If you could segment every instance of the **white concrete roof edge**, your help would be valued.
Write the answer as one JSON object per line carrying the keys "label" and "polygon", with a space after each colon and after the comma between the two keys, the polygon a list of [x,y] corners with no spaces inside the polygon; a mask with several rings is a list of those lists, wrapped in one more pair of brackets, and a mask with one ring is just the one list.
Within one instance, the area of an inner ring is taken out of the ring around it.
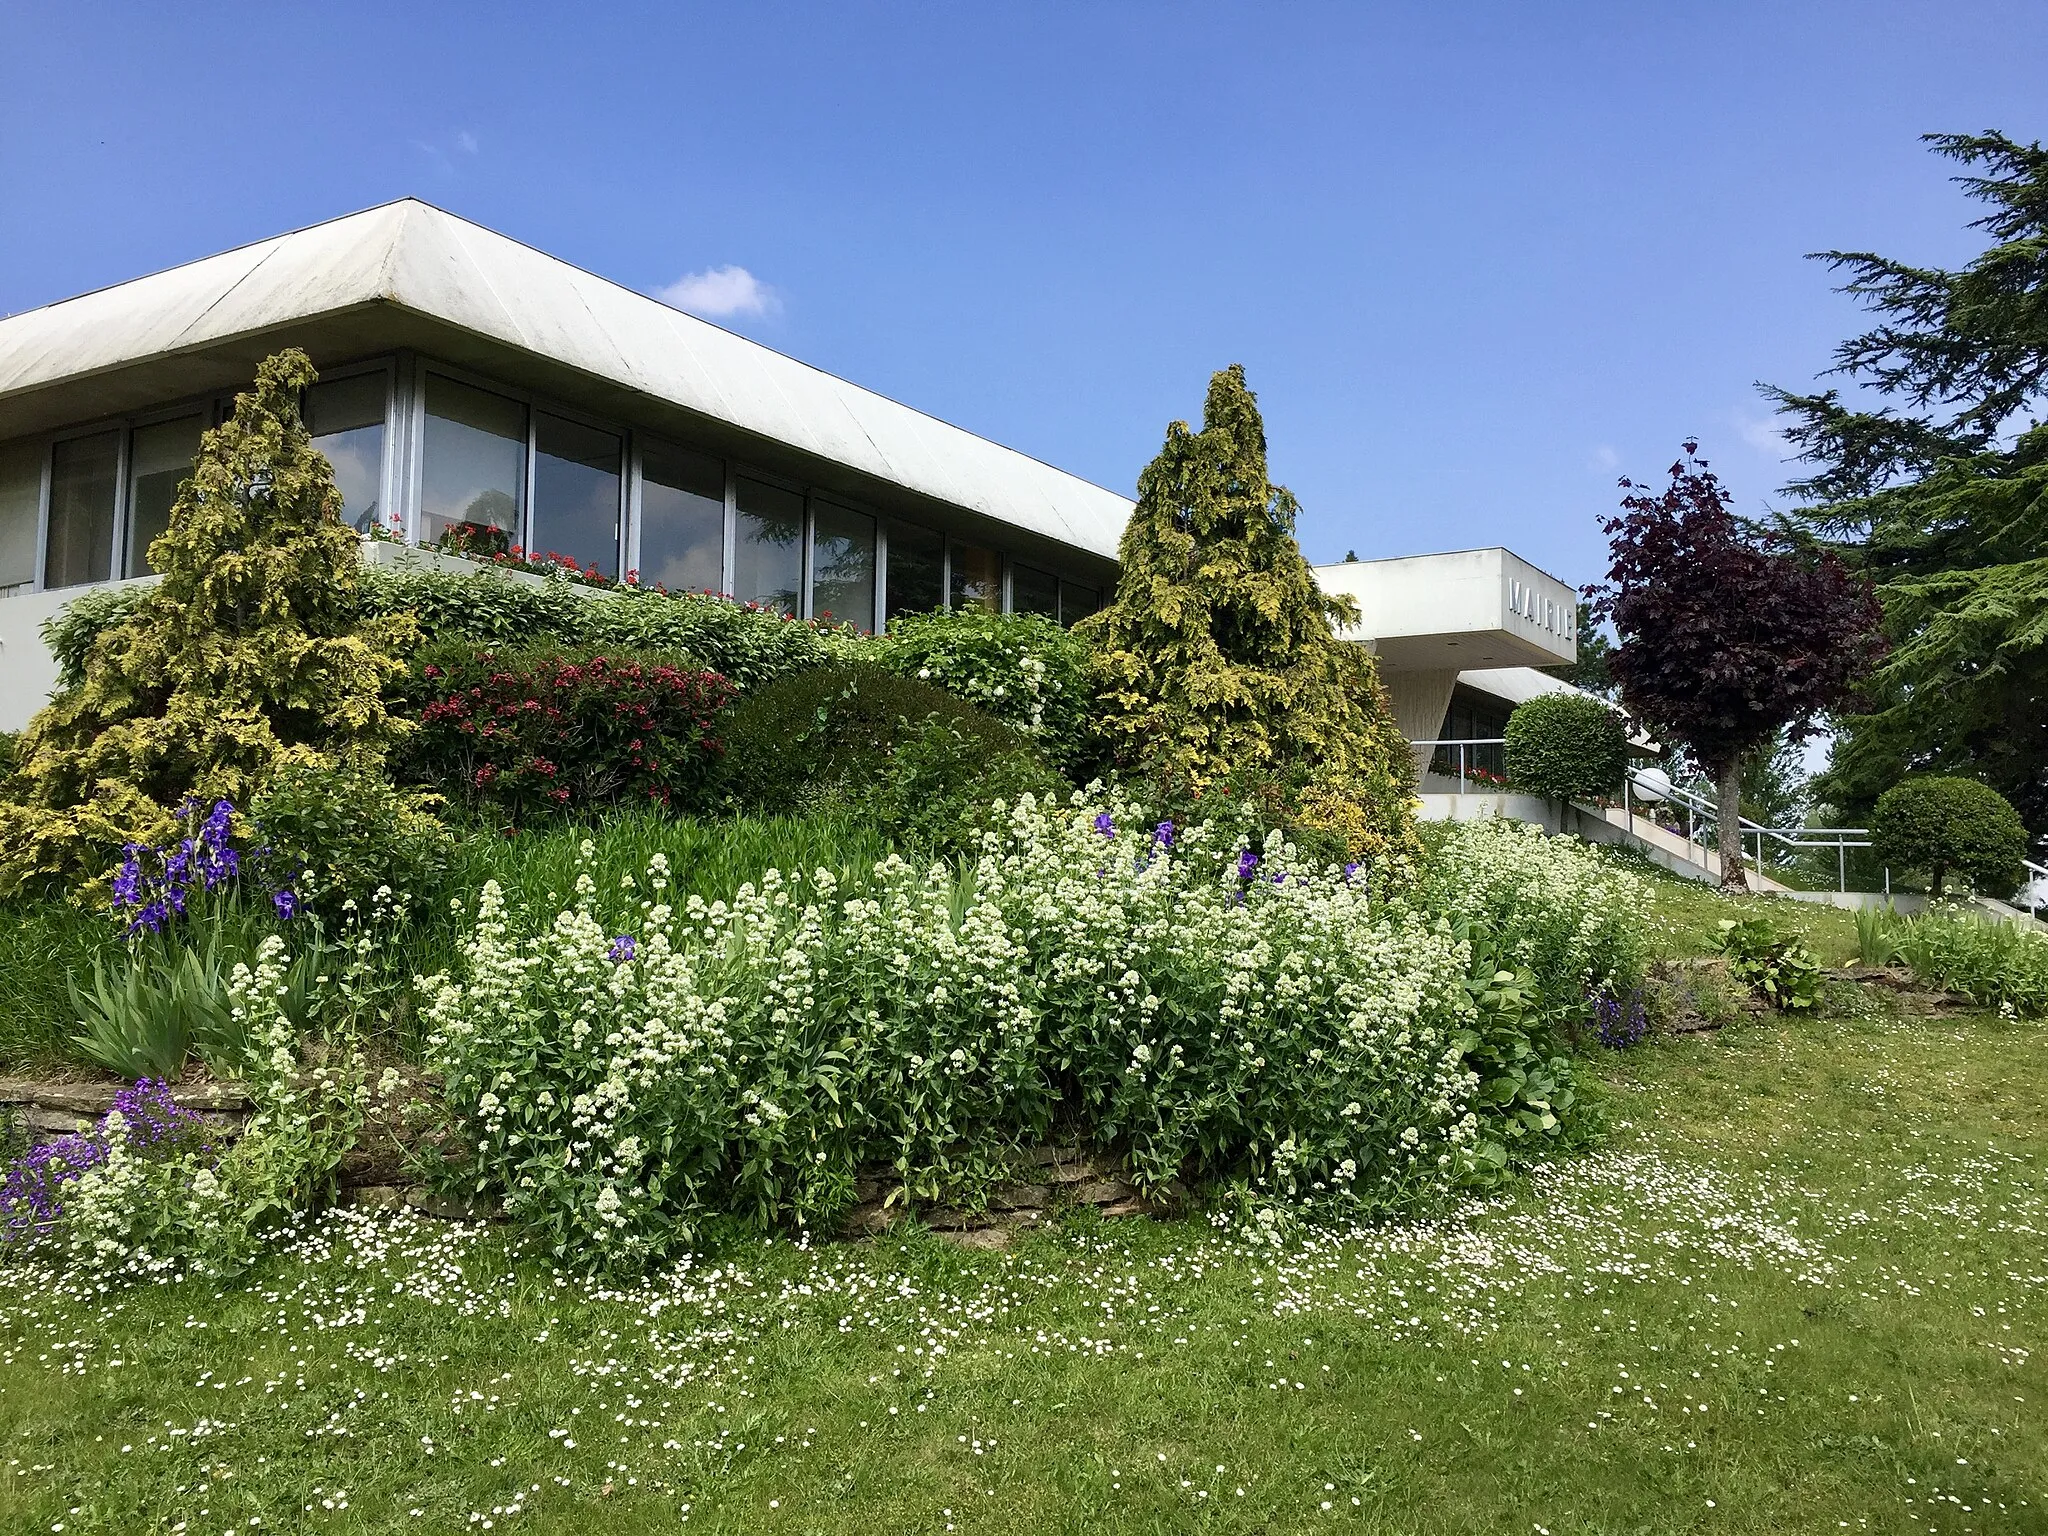
{"label": "white concrete roof edge", "polygon": [[[1112,559],[1133,504],[1124,496],[412,197],[374,207],[0,319],[0,397],[375,302],[390,302],[760,436],[834,459],[880,479]],[[454,281],[457,265],[474,269],[471,281]]]}

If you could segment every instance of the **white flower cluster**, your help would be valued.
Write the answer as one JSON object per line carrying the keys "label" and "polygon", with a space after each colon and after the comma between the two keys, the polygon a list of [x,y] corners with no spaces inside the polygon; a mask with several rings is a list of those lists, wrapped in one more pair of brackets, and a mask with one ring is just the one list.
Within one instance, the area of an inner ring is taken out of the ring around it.
{"label": "white flower cluster", "polygon": [[1549,836],[1532,824],[1493,818],[1455,824],[1446,829],[1426,868],[1424,900],[1434,909],[1468,925],[1476,948],[1489,948],[1495,964],[1524,967],[1539,978],[1547,1007],[1584,1016],[1589,993],[1622,993],[1641,980],[1646,958],[1642,918],[1650,904],[1650,890],[1641,878],[1612,864],[1591,846],[1574,838]]}
{"label": "white flower cluster", "polygon": [[1140,1180],[1155,1187],[1183,1174],[1243,1176],[1282,1196],[1336,1195],[1371,1205],[1400,1205],[1439,1191],[1461,1175],[1479,1081],[1452,1037],[1471,1005],[1463,985],[1469,950],[1442,922],[1403,906],[1381,907],[1336,869],[1305,870],[1276,836],[1256,850],[1227,846],[1206,828],[1161,828],[1124,803],[1042,805],[1025,796],[968,866],[916,869],[892,855],[849,891],[829,872],[766,875],[727,902],[672,904],[659,858],[641,888],[602,897],[585,874],[572,907],[545,920],[517,921],[495,883],[483,889],[461,976],[425,979],[430,1057],[472,1138],[477,1192],[494,1190],[574,1261],[633,1265],[690,1239],[695,1220],[713,1210],[799,1225],[833,1218],[854,1200],[855,1174],[882,1168],[912,1201],[971,1198],[1057,1122],[1123,1154]]}
{"label": "white flower cluster", "polygon": [[129,1281],[184,1273],[229,1274],[253,1257],[263,1238],[311,1207],[359,1129],[367,1092],[359,1055],[330,1047],[328,1064],[302,1070],[297,1035],[282,1010],[288,965],[283,938],[271,934],[258,949],[256,967],[236,964],[230,984],[233,1017],[245,1043],[241,1072],[254,1111],[228,1149],[187,1136],[170,1155],[134,1148],[119,1114],[109,1116],[99,1133],[107,1155],[64,1190],[61,1214],[49,1232],[75,1270]]}

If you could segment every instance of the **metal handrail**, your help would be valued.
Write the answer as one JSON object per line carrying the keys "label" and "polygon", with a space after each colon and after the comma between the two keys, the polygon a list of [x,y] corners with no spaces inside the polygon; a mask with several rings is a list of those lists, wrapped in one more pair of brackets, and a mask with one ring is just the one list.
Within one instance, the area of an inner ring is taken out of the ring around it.
{"label": "metal handrail", "polygon": [[[1746,846],[1753,846],[1755,867],[1765,869],[1764,849],[1767,838],[1773,846],[1789,851],[1834,849],[1838,856],[1838,889],[1846,891],[1846,856],[1848,849],[1870,847],[1869,829],[1812,827],[1772,828],[1738,815],[1739,832]],[[1656,799],[1681,805],[1686,813],[1685,837],[1689,845],[1709,848],[1706,836],[1718,823],[1718,811],[1713,802],[1698,792],[1670,783]],[[1411,746],[1435,750],[1456,749],[1459,793],[1465,793],[1471,780],[1470,749],[1505,746],[1505,738],[1415,740]],[[1623,777],[1623,810],[1631,831],[1636,813],[1634,794],[1640,770],[1631,768]],[[2048,868],[2029,864],[2030,868],[2048,878]],[[1884,883],[1889,892],[1889,869]]]}
{"label": "metal handrail", "polygon": [[2044,904],[2048,904],[2048,866],[2022,858],[2022,864],[2029,877],[2025,890],[2028,901],[2027,909],[2030,916],[2038,912]]}
{"label": "metal handrail", "polygon": [[[1739,837],[1747,843],[1753,839],[1755,868],[1767,869],[1763,850],[1766,837],[1785,850],[1834,849],[1838,856],[1838,890],[1846,891],[1846,852],[1851,848],[1872,847],[1868,828],[1856,827],[1829,828],[1823,827],[1770,828],[1738,814]],[[1700,793],[1676,784],[1667,784],[1667,792],[1658,798],[1672,800],[1685,807],[1687,814],[1686,840],[1707,849],[1709,845],[1701,833],[1718,825],[1718,807]],[[1624,778],[1624,810],[1632,826],[1634,812],[1631,792],[1637,780],[1637,771],[1631,770]],[[1887,868],[1884,882],[1889,893],[1889,872]]]}

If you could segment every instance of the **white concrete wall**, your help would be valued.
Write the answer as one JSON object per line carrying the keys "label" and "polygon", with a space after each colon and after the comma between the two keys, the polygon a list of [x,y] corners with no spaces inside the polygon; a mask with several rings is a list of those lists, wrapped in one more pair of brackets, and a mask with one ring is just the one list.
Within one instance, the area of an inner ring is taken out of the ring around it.
{"label": "white concrete wall", "polygon": [[118,583],[96,584],[25,593],[0,598],[0,731],[20,731],[47,701],[58,681],[58,665],[42,639],[41,626],[76,598],[106,588],[140,586],[157,580],[153,576]]}

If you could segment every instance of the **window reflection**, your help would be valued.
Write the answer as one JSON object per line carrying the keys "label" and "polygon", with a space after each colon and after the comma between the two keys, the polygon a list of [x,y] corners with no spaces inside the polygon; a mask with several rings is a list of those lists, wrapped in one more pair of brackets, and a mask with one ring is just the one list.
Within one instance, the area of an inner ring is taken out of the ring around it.
{"label": "window reflection", "polygon": [[150,545],[166,531],[180,485],[190,476],[203,431],[204,417],[198,415],[136,428],[133,434],[130,452],[128,514],[123,574],[137,577],[157,569],[148,560]]}
{"label": "window reflection", "polygon": [[471,546],[485,552],[516,545],[525,502],[527,411],[521,403],[435,375],[429,375],[426,388],[420,533],[427,542],[436,542],[454,526],[468,522],[483,533]]}
{"label": "window reflection", "polygon": [[343,502],[341,521],[361,532],[367,532],[379,521],[382,490],[386,408],[388,385],[386,373],[380,371],[311,385],[305,393],[303,415],[315,448],[330,460]]}
{"label": "window reflection", "polygon": [[793,616],[797,613],[802,577],[802,545],[804,502],[803,494],[741,477],[736,484],[737,513],[734,558],[734,598],[776,609]]}
{"label": "window reflection", "polygon": [[873,632],[875,616],[875,565],[876,523],[873,517],[820,501],[813,508],[812,617],[852,625],[866,632]]}
{"label": "window reflection", "polygon": [[944,536],[911,525],[891,524],[889,536],[885,582],[887,616],[891,620],[909,614],[929,612],[944,607]]}
{"label": "window reflection", "polygon": [[1002,606],[1000,557],[994,552],[955,544],[951,552],[951,603],[954,608],[979,607],[992,611],[1000,611]]}
{"label": "window reflection", "polygon": [[1011,574],[1011,606],[1013,612],[1035,614],[1058,620],[1060,583],[1054,574],[1013,562]]}
{"label": "window reflection", "polygon": [[643,585],[660,585],[675,591],[724,591],[725,500],[723,465],[718,460],[660,443],[647,443],[641,453],[642,472],[638,578]]}
{"label": "window reflection", "polygon": [[33,585],[41,508],[43,455],[41,444],[29,440],[0,445],[0,592]]}
{"label": "window reflection", "polygon": [[622,440],[615,435],[541,412],[537,417],[535,435],[533,544],[537,550],[574,561],[578,566],[610,578],[618,573],[619,518]]}
{"label": "window reflection", "polygon": [[120,432],[110,431],[58,442],[53,448],[49,522],[44,584],[53,588],[112,578],[113,533],[118,485]]}
{"label": "window reflection", "polygon": [[1059,585],[1059,621],[1064,625],[1069,626],[1099,611],[1102,605],[1100,589],[1063,580]]}

